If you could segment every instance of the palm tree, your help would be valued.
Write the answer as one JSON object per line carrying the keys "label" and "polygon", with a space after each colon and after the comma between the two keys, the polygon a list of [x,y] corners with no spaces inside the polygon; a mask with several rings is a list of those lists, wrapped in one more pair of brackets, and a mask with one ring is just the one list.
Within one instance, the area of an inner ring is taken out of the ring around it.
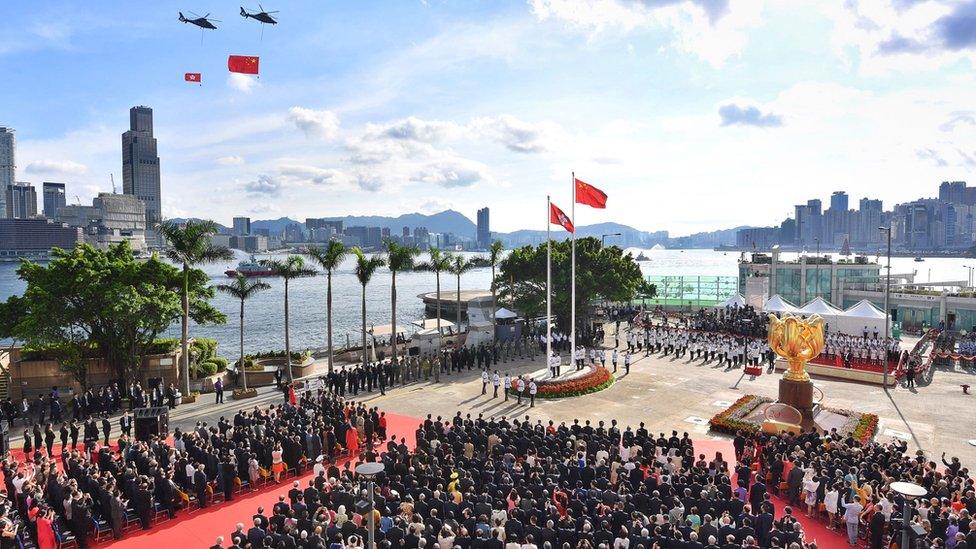
{"label": "palm tree", "polygon": [[436,325],[438,333],[438,350],[440,347],[442,334],[441,329],[441,297],[440,274],[445,271],[449,271],[451,260],[450,254],[444,253],[440,248],[432,247],[428,251],[429,257],[428,261],[419,264],[414,267],[416,269],[435,273],[436,285]]}
{"label": "palm tree", "polygon": [[497,308],[496,297],[496,285],[495,280],[496,272],[496,268],[501,259],[501,254],[503,250],[503,243],[499,240],[494,240],[489,248],[488,261],[491,267],[491,279],[492,307],[493,342],[496,338],[496,312]]}
{"label": "palm tree", "polygon": [[470,260],[459,254],[454,254],[449,257],[450,264],[449,271],[457,277],[457,304],[457,323],[458,331],[460,331],[461,315],[461,298],[460,281],[463,274],[475,268],[475,264]]}
{"label": "palm tree", "polygon": [[259,263],[268,268],[276,275],[284,279],[284,326],[286,363],[289,383],[294,381],[291,365],[289,330],[289,283],[291,279],[314,276],[318,273],[314,269],[306,267],[302,256],[290,255],[283,259],[266,259]]}
{"label": "palm tree", "polygon": [[270,288],[270,285],[259,280],[252,280],[242,275],[238,275],[233,282],[226,284],[220,284],[216,286],[216,290],[230,295],[240,300],[240,360],[238,364],[240,371],[243,389],[247,390],[246,372],[244,356],[244,323],[245,301],[259,292]]}
{"label": "palm tree", "polygon": [[189,220],[181,225],[171,220],[165,220],[158,227],[160,234],[167,242],[165,257],[182,266],[183,282],[182,301],[181,352],[182,365],[181,374],[183,382],[183,393],[189,396],[189,351],[188,346],[189,298],[189,274],[192,267],[197,264],[214,262],[233,258],[233,254],[229,249],[212,245],[212,238],[218,231],[218,225],[210,220]]}
{"label": "palm tree", "polygon": [[401,245],[390,239],[386,240],[387,260],[387,264],[391,272],[391,333],[392,355],[392,364],[397,365],[396,320],[396,301],[397,297],[396,284],[396,276],[398,272],[414,269],[415,258],[419,253],[419,249],[414,246]]}
{"label": "palm tree", "polygon": [[332,275],[339,267],[349,251],[341,241],[331,240],[325,248],[311,248],[305,253],[325,271],[327,279],[327,335],[328,357],[328,372],[333,373],[333,363],[332,306]]}
{"label": "palm tree", "polygon": [[362,362],[364,365],[368,363],[367,357],[366,336],[366,288],[372,277],[378,268],[382,267],[386,263],[383,258],[375,255],[371,256],[366,256],[362,249],[358,247],[354,247],[350,250],[356,257],[355,273],[362,287]]}

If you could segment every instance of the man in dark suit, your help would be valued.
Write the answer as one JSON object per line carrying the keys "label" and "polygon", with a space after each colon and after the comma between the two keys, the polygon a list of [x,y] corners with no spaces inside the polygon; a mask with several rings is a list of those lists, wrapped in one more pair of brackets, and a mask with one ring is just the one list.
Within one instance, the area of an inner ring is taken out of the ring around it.
{"label": "man in dark suit", "polygon": [[223,482],[223,488],[225,501],[231,501],[233,498],[233,491],[235,484],[235,480],[237,477],[237,466],[229,456],[226,456],[221,466],[221,478]]}
{"label": "man in dark suit", "polygon": [[120,417],[119,422],[121,432],[127,436],[131,436],[131,432],[133,420],[128,411],[125,411],[123,415]]}
{"label": "man in dark suit", "polygon": [[193,476],[193,485],[200,508],[204,508],[207,507],[207,492],[208,482],[203,464],[198,464]]}
{"label": "man in dark suit", "polygon": [[247,541],[253,547],[264,547],[263,543],[264,539],[267,535],[264,529],[260,528],[261,520],[256,518],[254,520],[254,526],[248,530],[247,537]]}
{"label": "man in dark suit", "polygon": [[804,475],[803,468],[799,463],[796,463],[790,471],[787,477],[787,494],[791,505],[798,507],[800,503],[800,494]]}

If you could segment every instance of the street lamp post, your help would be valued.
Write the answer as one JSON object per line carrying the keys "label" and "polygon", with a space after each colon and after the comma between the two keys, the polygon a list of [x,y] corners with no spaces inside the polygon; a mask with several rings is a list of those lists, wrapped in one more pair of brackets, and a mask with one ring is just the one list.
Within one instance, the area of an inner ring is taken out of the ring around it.
{"label": "street lamp post", "polygon": [[902,542],[900,546],[903,549],[909,549],[910,539],[909,533],[910,527],[911,512],[909,503],[916,498],[925,496],[928,492],[925,488],[917,484],[910,482],[894,482],[890,484],[890,488],[903,496],[902,515],[903,515]]}
{"label": "street lamp post", "polygon": [[888,359],[890,351],[887,340],[889,336],[890,314],[890,288],[891,266],[891,224],[886,227],[879,227],[879,230],[886,232],[887,238],[887,258],[885,292],[884,304],[885,306],[885,331],[884,335],[885,353],[885,360],[883,370],[883,387],[886,392],[888,389]]}
{"label": "street lamp post", "polygon": [[385,470],[385,464],[377,462],[365,462],[355,468],[357,475],[364,477],[368,482],[368,500],[369,510],[368,533],[368,540],[367,549],[375,549],[375,518],[374,505],[375,477]]}
{"label": "street lamp post", "polygon": [[609,236],[613,237],[620,236],[623,234],[619,232],[615,233],[610,233],[601,235],[601,247],[605,247],[605,238]]}
{"label": "street lamp post", "polygon": [[972,266],[964,265],[964,266],[967,270],[967,288],[972,288],[973,284],[973,274],[974,266]]}

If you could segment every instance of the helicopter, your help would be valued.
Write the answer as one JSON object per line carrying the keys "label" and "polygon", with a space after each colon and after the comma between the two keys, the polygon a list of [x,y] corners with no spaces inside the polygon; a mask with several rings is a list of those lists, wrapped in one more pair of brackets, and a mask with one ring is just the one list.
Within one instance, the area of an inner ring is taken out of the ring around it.
{"label": "helicopter", "polygon": [[208,19],[210,14],[208,13],[202,17],[197,16],[192,12],[188,12],[195,18],[188,18],[183,15],[182,12],[179,12],[179,20],[180,22],[192,24],[204,29],[216,30],[217,27],[212,23],[221,21],[214,19]]}
{"label": "helicopter", "polygon": [[251,13],[243,7],[240,8],[240,15],[245,18],[252,18],[264,24],[270,24],[274,25],[278,23],[271,15],[279,12],[275,11],[267,12],[259,3],[259,8],[261,11]]}

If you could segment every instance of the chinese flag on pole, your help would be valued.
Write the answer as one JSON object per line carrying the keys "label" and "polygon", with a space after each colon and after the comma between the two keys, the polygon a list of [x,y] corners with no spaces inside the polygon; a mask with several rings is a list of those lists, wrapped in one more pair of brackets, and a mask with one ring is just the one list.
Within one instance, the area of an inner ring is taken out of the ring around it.
{"label": "chinese flag on pole", "polygon": [[576,191],[576,203],[582,204],[601,209],[606,208],[607,195],[602,191],[577,178],[575,179]]}
{"label": "chinese flag on pole", "polygon": [[253,56],[230,55],[228,58],[228,69],[230,72],[246,74],[253,74],[257,75],[259,72],[259,57]]}
{"label": "chinese flag on pole", "polygon": [[559,208],[554,204],[550,203],[550,223],[562,226],[564,229],[570,233],[574,233],[575,229],[569,217]]}
{"label": "chinese flag on pole", "polygon": [[202,73],[185,73],[185,78],[184,76],[186,82],[201,83],[202,81]]}

